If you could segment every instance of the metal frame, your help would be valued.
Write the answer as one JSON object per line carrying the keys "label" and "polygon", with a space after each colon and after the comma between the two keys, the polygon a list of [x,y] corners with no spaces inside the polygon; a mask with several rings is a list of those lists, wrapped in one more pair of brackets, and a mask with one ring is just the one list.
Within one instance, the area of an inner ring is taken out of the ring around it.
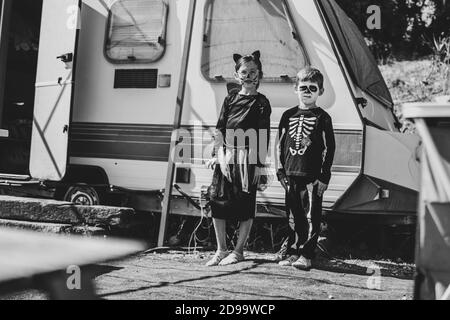
{"label": "metal frame", "polygon": [[168,163],[168,168],[166,180],[166,185],[161,215],[160,227],[158,241],[158,246],[162,247],[164,243],[167,226],[167,221],[170,210],[170,204],[173,188],[174,173],[175,169],[174,154],[176,145],[178,141],[178,131],[181,127],[182,114],[184,102],[187,78],[188,65],[190,54],[192,34],[197,0],[191,0],[189,6],[188,16],[185,40],[182,61],[180,79],[176,104],[174,123],[174,130],[172,134],[169,156]]}
{"label": "metal frame", "polygon": [[331,28],[329,27],[329,23],[325,15],[321,4],[319,0],[314,0],[315,5],[319,14],[321,20],[325,28],[330,44],[335,55],[337,59],[338,63],[347,85],[349,91],[354,103],[356,109],[361,121],[363,129],[362,130],[363,141],[362,144],[361,165],[359,175],[355,180],[335,203],[335,207],[337,206],[353,187],[364,174],[366,147],[367,125],[364,121],[364,118],[360,109],[358,105],[357,99],[350,84],[349,76],[347,71],[340,58],[341,58],[337,45],[332,34]]}

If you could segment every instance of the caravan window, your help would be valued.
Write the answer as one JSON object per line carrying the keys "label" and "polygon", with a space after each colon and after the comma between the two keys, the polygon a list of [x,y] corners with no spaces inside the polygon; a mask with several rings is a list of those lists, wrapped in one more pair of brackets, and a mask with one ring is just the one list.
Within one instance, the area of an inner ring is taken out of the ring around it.
{"label": "caravan window", "polygon": [[114,63],[143,63],[154,62],[163,56],[165,49],[165,40],[168,6],[164,0],[116,0],[110,8],[105,52],[107,59]]}
{"label": "caravan window", "polygon": [[202,62],[202,72],[207,79],[214,80],[233,79],[234,63],[232,58],[234,53],[249,54],[257,50],[261,50],[264,75],[264,80],[272,82],[287,81],[286,76],[292,79],[297,74],[298,70],[308,64],[308,60],[297,31],[289,13],[286,1],[274,0],[222,0],[218,1],[212,0],[207,0],[205,10],[205,20]]}

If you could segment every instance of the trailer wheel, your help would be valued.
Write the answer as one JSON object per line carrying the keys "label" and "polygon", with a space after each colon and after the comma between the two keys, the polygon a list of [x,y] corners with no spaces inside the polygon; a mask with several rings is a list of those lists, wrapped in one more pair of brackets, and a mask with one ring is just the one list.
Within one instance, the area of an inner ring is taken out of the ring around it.
{"label": "trailer wheel", "polygon": [[71,202],[78,205],[90,206],[99,205],[100,203],[100,197],[97,191],[93,188],[84,184],[83,186],[75,186],[69,187],[67,191],[64,196],[64,201]]}

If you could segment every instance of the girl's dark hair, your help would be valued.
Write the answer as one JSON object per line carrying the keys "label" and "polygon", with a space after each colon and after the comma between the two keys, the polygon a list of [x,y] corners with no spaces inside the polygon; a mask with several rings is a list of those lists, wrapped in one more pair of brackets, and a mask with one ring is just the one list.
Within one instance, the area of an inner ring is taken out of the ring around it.
{"label": "girl's dark hair", "polygon": [[253,54],[243,56],[239,54],[235,54],[234,53],[233,58],[236,64],[235,67],[235,71],[238,72],[242,65],[249,62],[253,62],[252,61],[256,64],[260,74],[260,78],[264,77],[263,76],[262,64],[260,59],[261,55],[260,51],[256,51],[252,53]]}

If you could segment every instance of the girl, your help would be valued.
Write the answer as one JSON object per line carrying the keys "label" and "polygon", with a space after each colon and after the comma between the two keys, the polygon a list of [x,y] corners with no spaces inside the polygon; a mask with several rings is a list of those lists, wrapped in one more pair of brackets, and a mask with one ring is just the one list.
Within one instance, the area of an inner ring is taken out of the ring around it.
{"label": "girl", "polygon": [[[234,76],[241,86],[240,90],[232,91],[225,99],[216,129],[215,144],[213,159],[208,162],[208,167],[215,167],[212,184],[209,191],[211,207],[217,242],[218,250],[206,266],[228,265],[237,263],[244,260],[243,250],[251,229],[256,211],[256,196],[257,190],[264,190],[267,185],[267,177],[262,174],[264,166],[258,159],[264,159],[267,152],[270,135],[270,124],[271,106],[266,97],[257,91],[263,75],[260,52],[257,51],[250,55],[242,56],[235,53],[234,60],[236,64]],[[240,221],[238,241],[233,252],[228,254],[226,239],[226,221]],[[267,140],[260,143],[260,139]]]}

